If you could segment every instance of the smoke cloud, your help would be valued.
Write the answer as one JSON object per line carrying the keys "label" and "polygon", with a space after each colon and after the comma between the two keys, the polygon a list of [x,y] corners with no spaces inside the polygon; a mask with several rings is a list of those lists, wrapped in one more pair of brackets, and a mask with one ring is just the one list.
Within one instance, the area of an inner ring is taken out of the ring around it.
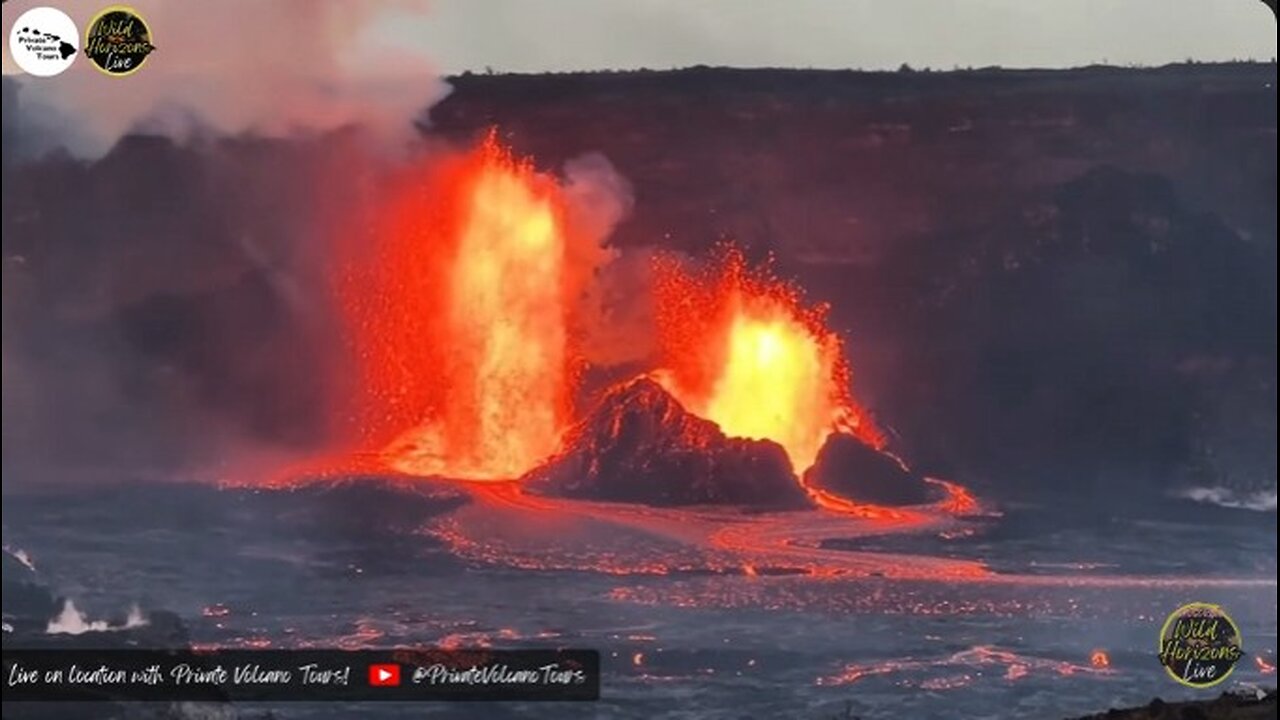
{"label": "smoke cloud", "polygon": [[573,224],[591,237],[603,241],[608,238],[616,225],[630,213],[634,204],[633,190],[628,180],[619,173],[605,156],[599,153],[590,153],[567,161],[564,168],[564,185]]}
{"label": "smoke cloud", "polygon": [[[124,78],[107,78],[83,57],[57,78],[28,79],[4,57],[4,411],[5,467],[12,482],[44,482],[102,476],[174,476],[173,468],[204,468],[232,455],[303,451],[323,443],[330,428],[329,393],[344,370],[328,290],[333,244],[339,236],[363,233],[381,181],[410,147],[421,158],[421,126],[430,107],[450,89],[400,27],[421,17],[428,7],[418,0],[371,3],[255,2],[247,0],[202,4],[140,0],[131,4],[148,23],[156,49],[139,72]],[[36,2],[5,2],[5,26]],[[82,30],[92,15],[71,11]]]}
{"label": "smoke cloud", "polygon": [[[435,145],[402,160],[370,154],[358,133],[335,131],[313,137],[278,139],[212,137],[196,143],[149,135],[127,135],[99,160],[81,163],[53,156],[6,163],[5,265],[4,387],[6,464],[12,483],[106,476],[207,476],[241,481],[249,463],[258,468],[324,449],[343,438],[342,400],[354,375],[332,289],[341,246],[376,246],[382,213],[403,166],[446,162],[453,154]],[[567,162],[560,174],[573,241],[567,246],[580,323],[575,328],[592,362],[612,364],[643,353],[649,334],[643,303],[647,261],[608,247],[608,237],[633,205],[630,186],[603,156],[589,155]],[[19,126],[5,141],[24,148],[27,138]],[[26,116],[22,105],[5,111]]]}
{"label": "smoke cloud", "polygon": [[[126,78],[107,78],[82,57],[61,77],[36,80],[18,74],[6,57],[4,88],[4,370],[5,462],[12,482],[43,482],[105,476],[172,477],[205,472],[235,459],[311,454],[333,442],[350,370],[332,293],[337,245],[376,243],[377,214],[403,165],[443,162],[452,152],[421,132],[427,112],[450,88],[402,31],[428,9],[423,1],[403,0],[373,4],[235,0],[210,5],[140,0],[132,5],[148,23],[156,49],[140,71]],[[611,363],[645,351],[643,302],[645,264],[607,247],[608,237],[634,204],[631,187],[602,154],[589,154],[567,161],[560,175],[573,235],[568,266],[589,361]],[[8,2],[2,10],[10,21],[33,3]],[[72,13],[83,29],[90,14]]]}
{"label": "smoke cloud", "polygon": [[[41,137],[47,146],[61,145],[80,157],[99,158],[124,134],[135,131],[168,135],[177,139],[245,133],[269,137],[287,137],[359,125],[385,150],[395,151],[414,138],[413,122],[426,108],[446,95],[449,87],[433,70],[427,55],[394,30],[428,11],[422,0],[394,0],[376,3],[319,3],[306,0],[230,0],[208,3],[139,0],[131,4],[148,23],[156,49],[139,72],[122,79],[106,77],[82,57],[62,76],[25,83],[22,89],[24,106],[39,109],[43,126],[63,125],[62,132]],[[3,9],[6,27],[37,1],[7,2]],[[6,52],[5,76],[21,73]],[[78,12],[73,19],[83,27],[92,16]]]}
{"label": "smoke cloud", "polygon": [[10,483],[118,473],[171,475],[171,469],[215,462],[247,444],[304,449],[322,443],[327,431],[325,405],[332,378],[342,376],[327,289],[331,242],[360,222],[359,206],[377,166],[348,135],[340,133],[309,140],[222,139],[193,146],[154,136],[127,136],[102,159],[84,164],[54,157],[5,164],[4,267],[4,460]]}
{"label": "smoke cloud", "polygon": [[[634,192],[631,184],[601,153],[590,153],[565,162],[564,185],[574,226],[580,229],[591,242],[577,244],[570,249],[577,254],[571,261],[571,267],[590,269],[590,279],[583,285],[576,313],[579,333],[578,348],[584,360],[601,370],[647,367],[654,359],[656,334],[653,283],[656,246],[621,247],[609,245],[614,229],[629,216],[634,206]],[[663,253],[670,258],[675,256],[668,250]]]}
{"label": "smoke cloud", "polygon": [[581,350],[585,360],[596,366],[611,367],[642,363],[651,360],[656,349],[653,283],[653,251],[646,248],[629,248],[615,252],[611,260],[597,270],[594,280],[586,289],[581,306],[582,339]]}
{"label": "smoke cloud", "polygon": [[649,252],[641,250],[624,250],[609,246],[608,242],[616,226],[628,216],[635,204],[632,186],[601,153],[590,153],[565,162],[563,184],[572,226],[578,241],[570,244],[568,268],[579,276],[573,284],[579,301],[575,311],[579,348],[587,362],[600,366],[615,366],[646,359],[652,348],[652,310],[650,301]]}

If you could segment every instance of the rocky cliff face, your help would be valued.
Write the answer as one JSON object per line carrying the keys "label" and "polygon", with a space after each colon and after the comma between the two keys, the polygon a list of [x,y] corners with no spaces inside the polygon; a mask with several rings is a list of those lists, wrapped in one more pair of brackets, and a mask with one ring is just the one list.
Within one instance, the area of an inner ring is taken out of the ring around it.
{"label": "rocky cliff face", "polygon": [[602,152],[635,187],[635,210],[612,238],[621,248],[656,244],[700,254],[720,237],[732,237],[755,255],[770,254],[811,296],[831,304],[831,322],[846,338],[859,399],[896,431],[897,447],[923,473],[973,482],[986,494],[1050,494],[1084,501],[1098,493],[1139,508],[1182,484],[1257,491],[1275,488],[1276,376],[1276,65],[1268,62],[1129,69],[1098,67],[1059,71],[863,72],[692,68],[684,71],[457,77],[454,94],[432,109],[433,132],[466,138],[493,122],[548,169],[584,152]]}
{"label": "rocky cliff face", "polygon": [[[551,171],[583,153],[602,152],[634,188],[635,208],[610,239],[620,249],[657,246],[701,254],[720,238],[733,237],[754,258],[773,252],[779,271],[831,306],[830,323],[846,340],[859,400],[894,430],[895,447],[924,474],[957,479],[992,497],[1035,493],[1084,502],[1099,493],[1137,509],[1180,484],[1274,492],[1276,480],[1276,65],[1270,62],[1137,69],[872,73],[698,68],[668,72],[459,77],[453,93],[430,111],[430,136],[470,140],[494,123],[515,148]],[[96,163],[31,155],[44,120],[5,77],[3,256],[7,376],[5,411],[28,420],[4,427],[7,462],[41,468],[56,463],[178,463],[221,455],[210,439],[247,436],[270,444],[323,445],[327,417],[321,406],[343,376],[310,265],[301,262],[331,228],[348,229],[351,201],[366,191],[339,134],[304,143],[237,138],[196,146],[156,137],[129,137]],[[601,387],[640,368],[590,368]]]}

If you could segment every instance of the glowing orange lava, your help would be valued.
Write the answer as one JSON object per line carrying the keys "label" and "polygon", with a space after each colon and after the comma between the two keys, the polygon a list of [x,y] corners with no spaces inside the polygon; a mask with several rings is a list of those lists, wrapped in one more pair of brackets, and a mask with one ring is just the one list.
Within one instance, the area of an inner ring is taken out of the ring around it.
{"label": "glowing orange lava", "polygon": [[943,489],[944,497],[938,504],[939,509],[957,515],[969,514],[979,512],[982,507],[976,498],[965,488],[957,483],[933,478],[924,478],[928,482]]}
{"label": "glowing orange lava", "polygon": [[[1046,658],[1020,655],[1013,651],[991,646],[976,646],[945,657],[892,659],[873,663],[847,665],[841,672],[816,679],[816,685],[836,686],[854,683],[868,677],[880,675],[907,675],[902,684],[917,684],[924,689],[944,690],[971,684],[978,669],[993,666],[1005,666],[1004,678],[1011,681],[1022,679],[1032,673],[1055,674],[1062,676],[1070,676],[1080,673],[1102,674],[1108,672],[1105,665],[1098,665],[1096,661],[1089,667]],[[969,671],[921,680],[910,679],[912,673],[947,671],[953,669],[961,669]]]}
{"label": "glowing orange lava", "polygon": [[768,269],[750,270],[740,250],[724,244],[709,267],[692,271],[670,259],[658,262],[657,311],[663,370],[653,376],[692,413],[716,422],[728,436],[773,440],[785,448],[798,474],[811,466],[828,435],[837,430],[849,431],[879,449],[885,442],[866,414],[852,402],[849,392],[849,370],[838,335],[825,327],[826,306],[805,306],[798,289],[775,278]]}
{"label": "glowing orange lava", "polygon": [[1097,649],[1091,653],[1090,660],[1090,664],[1093,668],[1097,668],[1101,669],[1110,667],[1110,661],[1109,656],[1105,650]]}
{"label": "glowing orange lava", "polygon": [[380,448],[389,467],[404,473],[479,480],[517,477],[553,452],[569,417],[574,372],[567,339],[569,233],[561,190],[552,178],[538,174],[527,161],[517,159],[490,134],[471,154],[410,178],[405,192],[389,207],[374,250],[355,256],[339,288],[355,345],[359,384],[356,418],[366,447]]}

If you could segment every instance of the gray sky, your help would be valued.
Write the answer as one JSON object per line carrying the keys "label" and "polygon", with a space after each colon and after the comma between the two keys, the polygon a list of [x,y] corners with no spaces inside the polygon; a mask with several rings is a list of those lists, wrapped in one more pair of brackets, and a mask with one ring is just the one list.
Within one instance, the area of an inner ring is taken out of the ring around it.
{"label": "gray sky", "polygon": [[[227,134],[249,130],[269,135],[361,124],[392,145],[412,126],[404,120],[439,100],[449,90],[439,75],[475,70],[542,72],[587,69],[674,68],[700,64],[749,67],[894,69],[905,62],[915,67],[1063,67],[1096,63],[1156,65],[1186,60],[1271,59],[1276,56],[1276,22],[1260,0],[362,0],[129,0],[149,26],[157,50],[142,69],[127,78],[108,78],[84,58],[54,78],[30,78],[23,84],[23,103],[40,111],[44,126],[65,125],[59,139],[84,157],[104,153],[123,132],[139,127],[178,134],[188,131],[192,117]],[[11,0],[2,6],[5,39],[24,10],[53,0]],[[61,5],[83,32],[99,5],[82,0]],[[6,48],[4,74],[21,72]]]}
{"label": "gray sky", "polygon": [[444,72],[467,70],[531,71],[615,68],[668,68],[701,64],[745,67],[896,68],[902,63],[948,70],[954,66],[1061,67],[1097,63],[1157,65],[1185,60],[1270,59],[1276,56],[1276,26],[1271,11],[1257,0],[433,0],[428,16],[389,23],[382,31],[429,53]]}

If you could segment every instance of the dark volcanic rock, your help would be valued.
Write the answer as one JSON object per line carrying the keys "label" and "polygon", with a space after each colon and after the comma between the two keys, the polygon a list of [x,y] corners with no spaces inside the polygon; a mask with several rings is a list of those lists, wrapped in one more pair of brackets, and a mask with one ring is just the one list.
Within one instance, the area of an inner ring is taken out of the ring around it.
{"label": "dark volcanic rock", "polygon": [[[190,649],[189,631],[178,614],[163,610],[145,612],[145,622],[127,627],[122,618],[111,618],[109,629],[70,633],[50,633],[46,630],[68,600],[54,596],[25,557],[6,547],[3,556],[3,581],[0,594],[3,600],[5,650],[72,650],[89,651],[143,649]],[[65,718],[116,720],[230,720],[243,716],[231,704],[203,702],[147,703],[126,702],[111,688],[80,688],[66,691],[67,701],[5,702],[4,720],[61,720]]]}
{"label": "dark volcanic rock", "polygon": [[1217,699],[1196,700],[1184,702],[1166,702],[1159,698],[1153,699],[1147,706],[1125,709],[1112,709],[1106,712],[1083,717],[1076,720],[1261,720],[1277,717],[1277,694],[1273,689],[1259,692],[1222,693]]}
{"label": "dark volcanic rock", "polygon": [[3,608],[4,623],[11,625],[16,621],[20,624],[29,620],[36,623],[42,623],[55,614],[60,606],[58,601],[40,581],[33,567],[17,554],[6,547],[2,556],[3,578],[0,604]]}
{"label": "dark volcanic rock", "polygon": [[820,451],[814,465],[805,474],[806,484],[861,502],[890,505],[904,505],[925,503],[934,499],[931,486],[907,468],[895,457],[872,448],[851,435],[837,433],[830,436]]}
{"label": "dark volcanic rock", "polygon": [[64,609],[69,601],[54,594],[24,556],[6,548],[3,554],[3,582],[0,586],[3,602],[4,638],[5,646],[29,649],[188,648],[190,643],[188,631],[178,614],[163,610],[151,610],[145,614],[145,622],[127,628],[123,617],[109,619],[110,630],[84,632],[79,634],[46,632],[49,625]]}
{"label": "dark volcanic rock", "polygon": [[641,378],[609,390],[590,415],[570,432],[563,452],[524,477],[525,485],[534,491],[556,496],[661,505],[728,504],[774,509],[809,507],[810,502],[797,482],[783,448],[774,442],[727,438],[715,423],[693,416],[653,380]]}
{"label": "dark volcanic rock", "polygon": [[[469,496],[455,488],[446,485],[401,477],[355,474],[323,479],[256,495],[258,502],[271,504],[281,516],[300,529],[317,531],[328,537],[345,536],[355,539],[386,536],[400,537],[419,527],[432,518],[451,511],[466,503]],[[350,513],[351,507],[361,507],[361,514]]]}

